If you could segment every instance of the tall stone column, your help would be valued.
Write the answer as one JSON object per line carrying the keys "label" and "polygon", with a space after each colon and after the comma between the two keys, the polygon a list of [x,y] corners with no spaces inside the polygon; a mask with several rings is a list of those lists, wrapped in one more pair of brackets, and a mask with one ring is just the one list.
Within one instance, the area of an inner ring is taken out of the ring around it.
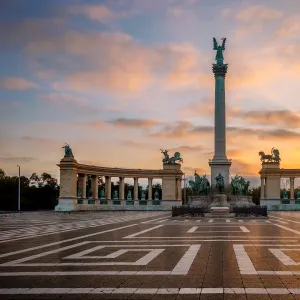
{"label": "tall stone column", "polygon": [[214,50],[217,50],[216,61],[217,63],[213,64],[213,71],[215,79],[215,104],[214,127],[214,155],[213,159],[208,162],[211,168],[211,183],[214,188],[216,183],[215,179],[220,173],[224,178],[224,184],[227,188],[229,184],[229,171],[231,164],[231,160],[228,160],[226,154],[226,116],[225,93],[225,77],[227,72],[228,64],[224,64],[223,61],[224,60],[222,51],[225,50],[225,39],[223,42],[222,46],[214,45]]}
{"label": "tall stone column", "polygon": [[125,188],[124,183],[124,177],[119,177],[120,182],[119,185],[119,198],[120,200],[124,200],[125,199],[124,194],[124,186]]}
{"label": "tall stone column", "polygon": [[94,175],[93,174],[91,179],[92,179],[91,185],[92,191],[92,196],[94,199],[98,199],[98,176]]}
{"label": "tall stone column", "polygon": [[111,177],[109,176],[105,176],[105,189],[106,199],[110,200],[111,198]]}
{"label": "tall stone column", "polygon": [[139,200],[138,197],[138,178],[134,178],[134,200]]}
{"label": "tall stone column", "polygon": [[294,197],[294,177],[291,177],[290,180],[290,199],[292,200],[296,199]]}
{"label": "tall stone column", "polygon": [[87,175],[85,174],[78,174],[78,188],[80,189],[82,197],[81,195],[82,200],[83,199],[86,199],[86,181]]}
{"label": "tall stone column", "polygon": [[148,178],[148,200],[151,200],[149,201],[153,200],[152,191],[152,184],[153,178]]}
{"label": "tall stone column", "polygon": [[177,178],[177,189],[178,193],[177,194],[177,199],[175,200],[182,200],[182,195],[181,182],[181,178]]}

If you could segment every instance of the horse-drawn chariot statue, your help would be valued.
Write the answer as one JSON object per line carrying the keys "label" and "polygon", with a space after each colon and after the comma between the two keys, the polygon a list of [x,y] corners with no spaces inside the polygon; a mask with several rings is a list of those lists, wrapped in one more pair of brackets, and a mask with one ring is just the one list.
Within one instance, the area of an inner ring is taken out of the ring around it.
{"label": "horse-drawn chariot statue", "polygon": [[259,152],[259,155],[262,162],[278,162],[278,164],[281,160],[279,150],[273,147],[271,150],[271,154],[266,154],[262,151]]}
{"label": "horse-drawn chariot statue", "polygon": [[177,162],[175,161],[183,162],[183,160],[180,155],[180,152],[175,152],[173,157],[170,157],[168,153],[170,151],[168,150],[164,150],[160,149],[162,154],[164,155],[164,159],[163,157],[162,162],[165,164],[174,164]]}

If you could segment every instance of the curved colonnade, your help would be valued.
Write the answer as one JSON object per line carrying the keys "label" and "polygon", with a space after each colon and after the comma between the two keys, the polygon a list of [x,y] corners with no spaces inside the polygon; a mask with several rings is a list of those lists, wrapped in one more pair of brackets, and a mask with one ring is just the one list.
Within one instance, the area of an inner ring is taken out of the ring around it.
{"label": "curved colonnade", "polygon": [[[163,169],[156,170],[144,169],[130,169],[102,167],[90,165],[80,164],[72,157],[65,156],[58,165],[60,169],[60,191],[59,202],[55,209],[57,211],[90,210],[171,210],[172,206],[181,204],[182,197],[181,192],[182,173],[180,164],[163,164]],[[142,178],[148,179],[148,185],[152,187],[152,179],[162,179],[162,199],[159,201],[153,201],[152,188],[148,192],[148,199],[143,201],[138,200],[138,180]],[[125,201],[124,185],[125,178],[134,178],[134,189],[132,201]],[[116,177],[120,178],[119,193],[119,198],[117,202],[112,199],[111,186],[111,177]],[[98,176],[105,176],[105,198],[101,199],[98,198]],[[91,174],[91,184],[92,196],[86,199],[86,176]],[[82,191],[82,196],[78,200],[77,187]]]}

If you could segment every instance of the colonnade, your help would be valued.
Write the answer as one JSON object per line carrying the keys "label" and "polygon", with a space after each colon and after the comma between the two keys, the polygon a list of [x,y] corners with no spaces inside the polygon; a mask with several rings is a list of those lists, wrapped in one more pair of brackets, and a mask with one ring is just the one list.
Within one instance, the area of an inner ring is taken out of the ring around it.
{"label": "colonnade", "polygon": [[[270,185],[268,178],[269,177],[261,177],[261,183],[260,198],[263,199],[267,199],[271,196],[274,197],[272,196],[274,195],[269,195],[268,191],[269,189],[268,182]],[[295,177],[289,177],[290,181],[290,200],[294,200],[295,199],[294,194],[294,187]],[[280,181],[279,183],[279,192],[280,190]],[[280,195],[279,196],[280,198]]]}
{"label": "colonnade", "polygon": [[[87,194],[86,188],[87,174],[79,173],[78,176],[78,187],[80,190],[82,195],[81,197],[82,199],[86,199],[86,192]],[[92,193],[91,198],[96,199],[98,199],[98,176],[96,175],[91,175],[91,189]],[[111,176],[104,176],[105,178],[105,199],[112,199],[111,184]],[[119,177],[119,189],[118,193],[119,197],[119,200],[124,200],[125,198],[125,177],[123,177],[125,176]],[[134,181],[133,200],[139,200],[138,195],[138,182],[139,178],[135,177],[134,176]],[[153,178],[148,178],[148,199],[151,200],[153,199],[152,190]]]}

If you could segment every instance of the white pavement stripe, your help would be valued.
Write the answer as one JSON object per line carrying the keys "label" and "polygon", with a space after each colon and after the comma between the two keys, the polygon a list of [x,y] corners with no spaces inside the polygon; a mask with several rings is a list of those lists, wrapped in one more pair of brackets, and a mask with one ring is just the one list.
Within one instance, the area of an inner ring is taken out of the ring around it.
{"label": "white pavement stripe", "polygon": [[196,244],[192,245],[189,248],[172,271],[170,275],[186,275],[188,272],[199,250],[201,246],[202,245]]}
{"label": "white pavement stripe", "polygon": [[212,219],[211,218],[208,222],[212,223],[214,220]]}
{"label": "white pavement stripe", "polygon": [[248,275],[253,274],[257,274],[257,272],[254,266],[246,252],[243,245],[233,245],[234,250],[236,257],[239,269],[241,274],[246,274]]}
{"label": "white pavement stripe", "polygon": [[296,221],[284,218],[285,219],[281,218],[272,216],[270,216],[271,218],[276,219],[277,219],[278,223],[280,219],[281,220],[282,220],[294,223],[299,224],[300,224],[300,222],[298,221]]}
{"label": "white pavement stripe", "polygon": [[10,288],[6,289],[4,288],[0,289],[0,295],[20,295],[29,294],[33,295],[38,294],[40,295],[45,294],[91,294],[129,294],[152,295],[157,294],[162,295],[167,294],[176,295],[191,294],[195,295],[206,294],[204,295],[213,294],[242,294],[265,295],[263,294],[280,295],[286,294],[299,295],[300,293],[300,288],[289,288],[291,289],[283,288],[225,288],[110,288],[102,287],[100,288]]}
{"label": "white pavement stripe", "polygon": [[244,226],[240,226],[240,228],[242,231],[243,232],[248,232],[246,233],[251,232]]}
{"label": "white pavement stripe", "polygon": [[226,219],[227,224],[228,223],[231,222],[230,219]]}
{"label": "white pavement stripe", "polygon": [[196,220],[196,222],[201,222],[201,220]]}
{"label": "white pavement stripe", "polygon": [[273,225],[278,227],[289,231],[297,234],[300,235],[300,231],[299,231],[286,227],[285,226],[273,223],[272,222]]}
{"label": "white pavement stripe", "polygon": [[168,218],[166,216],[164,217],[159,218],[146,221],[140,223],[144,224],[159,220]]}
{"label": "white pavement stripe", "polygon": [[238,222],[245,222],[242,220],[238,220]]}
{"label": "white pavement stripe", "polygon": [[152,227],[142,231],[129,235],[125,237],[123,237],[124,239],[127,238],[125,239],[133,238],[144,233],[151,231],[164,226],[165,225],[159,225]]}
{"label": "white pavement stripe", "polygon": [[164,219],[157,222],[158,223],[164,222],[168,220],[168,218],[166,219]]}
{"label": "white pavement stripe", "polygon": [[64,243],[81,239],[97,235],[99,235],[114,231],[131,227],[138,225],[139,224],[133,224],[125,226],[124,226],[106,230],[104,231],[88,234],[73,238],[60,241],[47,244],[39,246],[29,248],[11,252],[2,254],[1,253],[0,258],[9,256],[17,254],[24,253],[30,251],[52,246],[57,245]]}
{"label": "white pavement stripe", "polygon": [[193,227],[187,231],[187,233],[191,233],[195,232],[198,228],[198,226],[195,226]]}

